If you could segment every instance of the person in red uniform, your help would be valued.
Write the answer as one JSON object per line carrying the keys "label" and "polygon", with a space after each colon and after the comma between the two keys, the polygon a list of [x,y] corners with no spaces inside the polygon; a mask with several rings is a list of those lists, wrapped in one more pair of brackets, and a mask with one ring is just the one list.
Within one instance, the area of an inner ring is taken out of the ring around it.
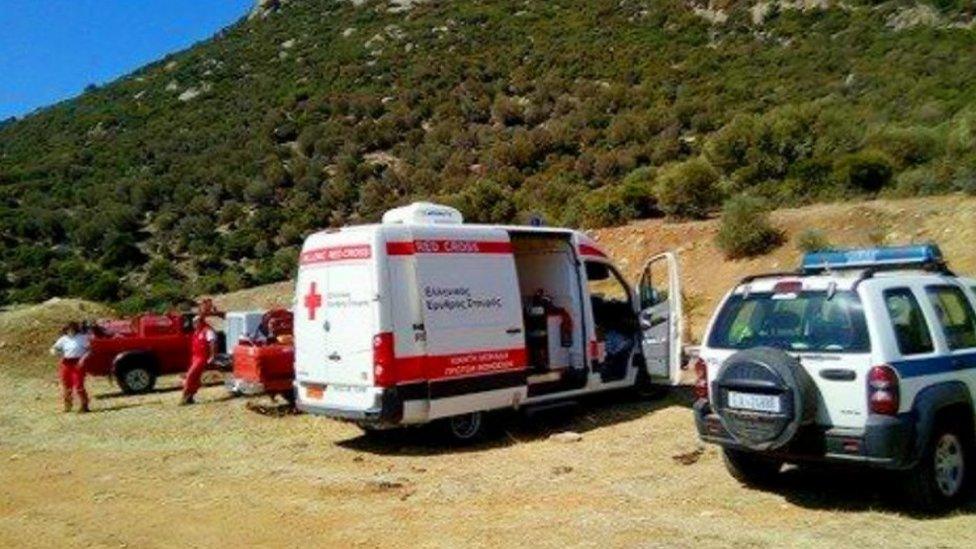
{"label": "person in red uniform", "polygon": [[60,357],[59,366],[59,375],[62,387],[62,397],[65,412],[71,412],[73,405],[73,394],[77,394],[81,405],[80,413],[89,413],[89,399],[84,385],[85,371],[81,360],[89,349],[89,336],[81,331],[77,322],[70,322],[63,328],[61,336],[51,348],[51,353]]}
{"label": "person in red uniform", "polygon": [[195,395],[201,384],[201,376],[216,354],[217,339],[214,331],[206,322],[204,316],[195,316],[194,321],[194,331],[191,337],[191,362],[185,378],[183,395],[181,405],[193,404]]}

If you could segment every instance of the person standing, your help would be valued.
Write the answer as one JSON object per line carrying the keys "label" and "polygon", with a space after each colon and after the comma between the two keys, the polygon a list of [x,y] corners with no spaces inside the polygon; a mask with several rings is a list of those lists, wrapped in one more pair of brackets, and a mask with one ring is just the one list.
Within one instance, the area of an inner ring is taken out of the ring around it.
{"label": "person standing", "polygon": [[90,343],[89,336],[81,331],[77,322],[70,322],[63,328],[62,333],[50,350],[52,354],[60,357],[59,366],[59,375],[61,383],[64,412],[71,412],[73,405],[73,394],[77,395],[81,403],[80,413],[89,413],[89,399],[84,385],[85,373],[81,359],[88,352]]}
{"label": "person standing", "polygon": [[197,315],[194,319],[194,329],[191,339],[191,350],[190,365],[185,378],[183,395],[180,404],[184,405],[195,404],[194,397],[200,386],[203,372],[216,355],[217,340],[215,332],[207,323],[203,316]]}

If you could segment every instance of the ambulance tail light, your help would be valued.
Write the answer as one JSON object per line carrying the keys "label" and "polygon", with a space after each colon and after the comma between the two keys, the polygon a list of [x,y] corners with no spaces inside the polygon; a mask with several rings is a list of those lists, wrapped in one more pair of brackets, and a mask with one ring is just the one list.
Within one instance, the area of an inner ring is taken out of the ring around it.
{"label": "ambulance tail light", "polygon": [[887,365],[879,365],[871,368],[868,374],[867,382],[868,388],[869,409],[871,413],[892,416],[897,414],[899,408],[900,394],[898,377],[894,369]]}
{"label": "ambulance tail light", "polygon": [[394,345],[393,333],[385,332],[374,336],[372,345],[373,355],[374,385],[380,387],[388,387],[393,386],[395,382]]}
{"label": "ambulance tail light", "polygon": [[694,394],[697,399],[708,399],[709,397],[708,381],[707,376],[707,367],[705,362],[702,358],[698,358],[694,364],[694,369],[696,377],[694,388]]}

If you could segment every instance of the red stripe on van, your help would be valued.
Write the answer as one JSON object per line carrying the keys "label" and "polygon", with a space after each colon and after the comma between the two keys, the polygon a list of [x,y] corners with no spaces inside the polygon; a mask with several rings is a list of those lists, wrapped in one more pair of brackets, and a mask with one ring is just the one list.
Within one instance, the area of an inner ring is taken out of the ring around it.
{"label": "red stripe on van", "polygon": [[367,244],[358,244],[356,245],[348,245],[318,248],[302,252],[300,256],[300,264],[304,265],[346,260],[355,260],[370,259],[372,253],[371,246]]}
{"label": "red stripe on van", "polygon": [[512,254],[513,250],[510,242],[442,239],[440,240],[420,240],[401,242],[387,242],[387,252],[390,255],[439,254]]}
{"label": "red stripe on van", "polygon": [[580,254],[586,256],[592,256],[604,258],[608,256],[601,250],[593,246],[586,244],[579,244],[579,250]]}
{"label": "red stripe on van", "polygon": [[395,358],[396,370],[397,383],[422,380],[436,380],[460,377],[482,375],[524,369],[527,364],[527,353],[524,347],[517,348],[462,353],[449,355],[426,355],[411,357],[399,357]]}

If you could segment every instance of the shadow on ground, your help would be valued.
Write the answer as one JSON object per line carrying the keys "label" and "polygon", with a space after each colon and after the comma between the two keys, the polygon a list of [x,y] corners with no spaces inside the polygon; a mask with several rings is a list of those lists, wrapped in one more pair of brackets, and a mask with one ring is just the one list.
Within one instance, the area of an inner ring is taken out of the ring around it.
{"label": "shadow on ground", "polygon": [[682,386],[656,399],[641,398],[628,391],[611,392],[584,397],[564,406],[534,410],[530,408],[517,412],[508,411],[491,414],[491,427],[482,442],[468,445],[456,445],[440,430],[441,425],[436,422],[421,428],[400,429],[365,433],[361,436],[337,442],[338,445],[349,449],[382,455],[434,455],[446,453],[474,452],[547,438],[554,434],[567,431],[582,433],[614,424],[632,421],[666,408],[677,406],[691,408],[693,398],[689,389]]}
{"label": "shadow on ground", "polygon": [[[121,391],[116,391],[94,395],[94,400],[107,400],[120,398],[135,397],[146,395],[159,394],[163,394],[181,391],[183,390],[182,384],[170,386],[158,387],[145,393],[137,394],[128,394]],[[219,386],[223,384],[222,382],[209,382],[207,383],[202,383],[200,387],[210,387]]]}
{"label": "shadow on ground", "polygon": [[[874,469],[816,465],[818,466],[786,467],[775,483],[761,490],[781,495],[791,503],[804,508],[837,512],[892,512],[919,519],[938,518],[942,516],[913,507],[913,501],[901,491],[903,477],[897,473]],[[976,494],[971,494],[966,503],[954,513],[970,514],[976,512]]]}

